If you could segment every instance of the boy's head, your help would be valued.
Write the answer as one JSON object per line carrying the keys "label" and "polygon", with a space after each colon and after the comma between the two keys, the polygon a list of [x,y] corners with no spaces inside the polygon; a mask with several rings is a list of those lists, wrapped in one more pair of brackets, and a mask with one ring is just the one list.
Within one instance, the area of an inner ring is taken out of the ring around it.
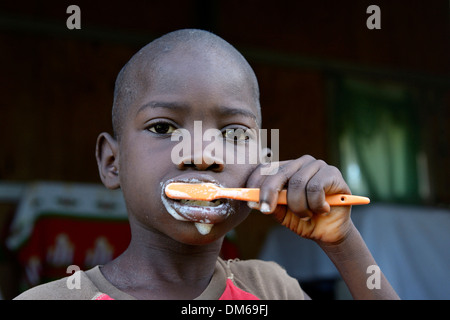
{"label": "boy's head", "polygon": [[[152,81],[156,81],[161,69],[160,63],[166,58],[171,55],[183,53],[193,54],[193,58],[198,58],[200,63],[208,63],[201,59],[210,56],[214,56],[219,60],[214,63],[229,64],[235,64],[242,76],[247,78],[249,88],[252,92],[257,108],[259,125],[261,122],[261,115],[259,103],[259,89],[256,77],[251,67],[243,56],[231,45],[221,38],[207,31],[194,29],[184,29],[169,33],[153,41],[144,47],[134,55],[122,69],[116,79],[112,112],[112,116],[114,135],[117,139],[120,139],[121,127],[128,108],[152,83]],[[212,59],[207,59],[213,63]]]}
{"label": "boy's head", "polygon": [[[195,145],[189,153],[177,162],[172,161],[172,152],[177,143],[171,138],[176,129],[184,130],[193,137],[209,129],[219,130],[225,134],[229,129],[259,129],[261,122],[258,85],[255,74],[240,53],[224,40],[208,32],[199,30],[180,30],[168,34],[150,43],[135,54],[120,72],[117,79],[114,95],[113,116],[114,138],[105,132],[100,135],[97,142],[97,160],[102,181],[109,188],[121,188],[127,205],[132,233],[138,237],[143,236],[149,232],[187,244],[205,244],[221,238],[248,215],[249,210],[245,202],[222,200],[215,203],[186,203],[169,199],[164,194],[164,187],[172,181],[189,182],[210,182],[227,187],[243,187],[256,164],[227,164],[216,154],[207,150],[208,143],[201,143],[200,151]],[[235,146],[236,142],[225,139],[220,140],[220,144]],[[194,125],[201,121],[200,133]],[[191,160],[200,158],[200,162]]]}

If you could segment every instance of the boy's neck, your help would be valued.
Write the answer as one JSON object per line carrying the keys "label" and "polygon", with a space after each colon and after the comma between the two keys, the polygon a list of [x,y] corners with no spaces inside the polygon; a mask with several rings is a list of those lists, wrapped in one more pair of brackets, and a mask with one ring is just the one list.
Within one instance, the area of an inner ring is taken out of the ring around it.
{"label": "boy's neck", "polygon": [[162,234],[148,231],[143,234],[133,234],[132,240],[127,250],[119,257],[103,266],[101,270],[105,277],[115,286],[119,289],[139,299],[192,299],[200,295],[207,286],[214,272],[217,259],[219,255],[223,238],[207,245],[188,245],[180,243]]}

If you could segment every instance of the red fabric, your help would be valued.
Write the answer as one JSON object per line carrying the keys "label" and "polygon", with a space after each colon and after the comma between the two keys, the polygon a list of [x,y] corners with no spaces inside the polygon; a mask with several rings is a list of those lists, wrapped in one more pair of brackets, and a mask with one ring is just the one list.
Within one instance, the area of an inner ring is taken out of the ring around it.
{"label": "red fabric", "polygon": [[[24,288],[68,276],[67,266],[76,265],[82,270],[90,269],[96,265],[105,263],[121,254],[128,246],[131,236],[128,220],[111,220],[87,219],[59,216],[43,216],[35,223],[33,231],[29,239],[18,251],[18,258],[25,271],[27,284]],[[99,243],[104,245],[99,247]]]}
{"label": "red fabric", "polygon": [[231,279],[227,279],[225,291],[219,299],[220,300],[260,300],[260,299],[252,294],[242,290],[235,286]]}

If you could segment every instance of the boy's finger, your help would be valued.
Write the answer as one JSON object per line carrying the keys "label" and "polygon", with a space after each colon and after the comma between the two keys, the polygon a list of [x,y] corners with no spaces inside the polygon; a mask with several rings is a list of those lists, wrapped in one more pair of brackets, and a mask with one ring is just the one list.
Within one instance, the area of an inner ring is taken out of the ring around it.
{"label": "boy's finger", "polygon": [[306,187],[307,200],[309,209],[315,213],[321,214],[328,213],[331,209],[325,198],[326,194],[334,194],[338,193],[351,194],[350,190],[344,180],[339,170],[332,166],[325,166],[320,169],[309,181]]}
{"label": "boy's finger", "polygon": [[264,182],[260,187],[260,211],[264,213],[269,213],[273,211],[277,205],[278,194],[283,188],[287,183],[291,177],[293,175],[303,166],[316,160],[310,156],[304,156],[296,160],[284,162],[279,168],[278,172],[275,174],[267,177]]}
{"label": "boy's finger", "polygon": [[[259,174],[260,168],[266,164],[261,164],[253,171],[247,180],[246,187],[249,188],[260,188],[267,176],[266,176]],[[247,204],[251,209],[255,209],[259,210],[260,204],[257,202],[247,202]]]}
{"label": "boy's finger", "polygon": [[310,216],[310,212],[309,207],[307,196],[307,186],[309,182],[320,169],[327,165],[324,161],[319,160],[317,161],[311,162],[306,165],[302,166],[300,170],[295,173],[289,180],[287,195],[287,201],[289,209],[293,212],[300,217],[306,217]]}
{"label": "boy's finger", "polygon": [[[261,183],[258,187],[260,190],[260,194],[259,205],[258,209],[263,213],[271,213],[276,206],[278,196],[278,192],[280,191],[284,184],[283,179],[279,179],[273,178],[277,175],[268,175],[263,178]],[[278,172],[284,172],[289,164],[279,165]]]}
{"label": "boy's finger", "polygon": [[247,180],[246,185],[247,188],[259,188],[267,176],[262,175],[258,172],[262,169],[260,168],[264,166],[267,164],[261,164],[251,173]]}
{"label": "boy's finger", "polygon": [[[271,175],[267,175],[261,174],[263,168],[267,168],[272,164],[261,164],[253,171],[247,180],[246,187],[249,188],[256,188],[260,189],[267,177]],[[247,202],[248,206],[252,209],[260,209],[260,202]],[[289,161],[282,161],[284,162],[279,162],[277,167],[281,166],[288,162]]]}

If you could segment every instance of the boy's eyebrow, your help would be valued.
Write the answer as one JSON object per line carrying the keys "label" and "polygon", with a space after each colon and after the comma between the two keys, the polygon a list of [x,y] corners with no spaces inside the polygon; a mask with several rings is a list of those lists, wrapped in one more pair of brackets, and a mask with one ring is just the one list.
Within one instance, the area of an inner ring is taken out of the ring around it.
{"label": "boy's eyebrow", "polygon": [[144,110],[148,108],[165,108],[175,110],[187,109],[188,107],[187,105],[173,102],[166,102],[153,101],[146,103],[139,108],[136,114],[138,114]]}
{"label": "boy's eyebrow", "polygon": [[252,112],[244,109],[238,108],[229,107],[225,106],[220,106],[219,109],[221,111],[218,111],[224,115],[240,115],[251,118],[256,122],[257,122],[257,116]]}
{"label": "boy's eyebrow", "polygon": [[[144,110],[150,108],[154,109],[155,108],[165,108],[177,111],[178,110],[188,109],[189,105],[177,102],[169,102],[151,101],[143,105],[138,109],[137,114],[138,114]],[[225,106],[220,106],[218,109],[219,113],[225,116],[240,115],[250,118],[257,122],[257,116],[252,112],[241,108],[237,108]]]}

